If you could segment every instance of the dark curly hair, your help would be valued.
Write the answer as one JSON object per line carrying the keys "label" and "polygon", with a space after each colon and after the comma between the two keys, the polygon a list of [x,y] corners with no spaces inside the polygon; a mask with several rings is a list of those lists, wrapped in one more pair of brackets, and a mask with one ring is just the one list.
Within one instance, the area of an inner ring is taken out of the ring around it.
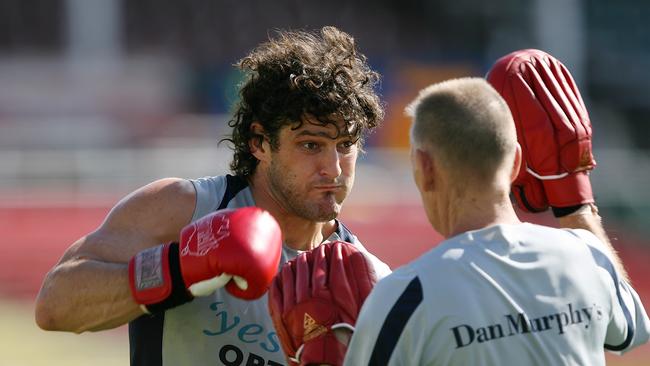
{"label": "dark curly hair", "polygon": [[[268,138],[272,149],[278,149],[278,136],[282,127],[290,125],[295,129],[302,127],[305,115],[311,115],[324,126],[330,124],[336,125],[338,133],[334,138],[338,138],[342,132],[336,122],[342,119],[346,124],[343,133],[349,134],[361,144],[366,133],[376,127],[383,117],[383,107],[375,90],[380,75],[368,67],[365,56],[358,52],[352,37],[334,27],[325,27],[317,34],[300,31],[278,31],[276,36],[256,48],[236,64],[247,76],[240,89],[240,99],[235,108],[234,115],[228,124],[233,130],[230,136],[221,140],[232,142],[234,154],[230,167],[235,175],[245,177],[253,174],[259,161],[250,153],[249,142],[255,138],[259,139]],[[266,136],[254,135],[250,128],[253,122],[261,123]]]}

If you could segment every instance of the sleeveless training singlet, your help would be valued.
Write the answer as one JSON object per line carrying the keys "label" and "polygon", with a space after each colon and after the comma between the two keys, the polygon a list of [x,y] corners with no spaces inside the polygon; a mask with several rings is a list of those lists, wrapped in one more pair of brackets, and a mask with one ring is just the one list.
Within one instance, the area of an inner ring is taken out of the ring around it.
{"label": "sleeveless training singlet", "polygon": [[[144,315],[129,323],[129,330],[131,365],[137,366],[218,365],[238,366],[251,365],[285,365],[285,358],[267,308],[267,295],[252,301],[241,300],[232,296],[223,288],[206,297],[197,297],[193,301],[154,316]],[[192,222],[219,209],[251,206],[255,205],[248,183],[243,179],[229,175],[192,180],[197,193],[197,202]],[[338,222],[338,228],[327,240],[342,240],[359,246],[371,259],[380,278],[391,272],[388,266],[367,252],[358,240],[342,223]],[[280,265],[301,253],[284,245]]]}

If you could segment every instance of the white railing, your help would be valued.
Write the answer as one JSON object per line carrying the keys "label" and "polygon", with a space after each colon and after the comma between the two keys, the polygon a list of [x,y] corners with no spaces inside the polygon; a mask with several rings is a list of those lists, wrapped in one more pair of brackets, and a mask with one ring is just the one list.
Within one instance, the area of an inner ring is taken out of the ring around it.
{"label": "white railing", "polygon": [[[154,148],[145,148],[46,150],[0,150],[0,190],[27,189],[46,190],[50,188],[59,190],[67,188],[89,192],[96,191],[100,192],[121,191],[145,184],[153,180],[169,176],[194,177],[227,173],[232,152],[224,145],[218,147],[215,140],[193,140],[187,141],[178,141]],[[639,151],[620,149],[596,150],[598,166],[591,174],[594,190],[601,205],[650,206],[650,155]],[[357,174],[357,194],[373,197],[372,190],[386,200],[392,200],[391,196],[405,197],[416,193],[412,181],[407,152],[401,150],[369,149],[360,159]]]}

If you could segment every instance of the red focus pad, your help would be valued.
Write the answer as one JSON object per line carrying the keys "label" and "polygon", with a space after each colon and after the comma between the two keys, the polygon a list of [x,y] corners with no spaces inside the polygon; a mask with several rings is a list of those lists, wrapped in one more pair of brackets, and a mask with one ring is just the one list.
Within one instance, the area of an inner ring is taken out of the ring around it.
{"label": "red focus pad", "polygon": [[521,168],[519,175],[511,185],[511,190],[519,207],[525,211],[535,213],[547,210],[549,206],[548,202],[542,181],[531,175],[524,169],[522,174]]}
{"label": "red focus pad", "polygon": [[271,286],[269,297],[269,308],[274,325],[289,363],[293,365],[321,364],[342,365],[347,347],[336,338],[332,328],[342,327],[350,329],[355,325],[361,307],[377,280],[373,265],[367,257],[352,244],[337,241],[323,244],[311,251],[303,253],[285,264]]}
{"label": "red focus pad", "polygon": [[587,172],[595,167],[591,142],[592,130],[587,110],[572,76],[563,64],[552,56],[542,51],[530,49],[513,52],[499,59],[488,73],[487,80],[503,97],[511,110],[517,131],[518,140],[522,148],[524,161],[517,177],[513,183],[513,191],[521,208],[527,211],[537,212],[545,210],[548,206],[563,207],[593,202],[593,196]]}
{"label": "red focus pad", "polygon": [[282,251],[282,234],[278,223],[268,212],[256,207],[244,207],[246,208],[221,210],[206,216],[183,228],[179,245],[181,274],[187,288],[196,283],[210,279],[223,273],[241,277],[247,281],[248,287],[244,289],[239,288],[234,281],[227,282],[226,288],[233,296],[244,299],[256,299],[265,294],[277,271]]}

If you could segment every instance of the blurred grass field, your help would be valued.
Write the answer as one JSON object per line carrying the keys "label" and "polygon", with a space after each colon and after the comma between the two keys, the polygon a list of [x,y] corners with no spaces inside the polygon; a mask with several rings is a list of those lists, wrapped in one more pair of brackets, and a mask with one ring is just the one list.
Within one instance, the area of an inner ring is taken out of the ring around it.
{"label": "blurred grass field", "polygon": [[99,366],[128,365],[129,361],[127,332],[124,327],[109,331],[98,333],[75,334],[58,332],[46,332],[39,329],[33,319],[33,307],[32,302],[3,299],[0,303],[0,366],[82,366],[90,365]]}
{"label": "blurred grass field", "polygon": [[[127,328],[123,327],[113,330],[96,333],[85,333],[80,335],[60,332],[46,332],[39,329],[33,321],[33,305],[26,301],[11,301],[6,299],[0,301],[0,366],[106,366],[129,365]],[[611,366],[649,366],[650,354],[650,346],[646,345],[627,354],[623,357],[607,354],[607,364]]]}

